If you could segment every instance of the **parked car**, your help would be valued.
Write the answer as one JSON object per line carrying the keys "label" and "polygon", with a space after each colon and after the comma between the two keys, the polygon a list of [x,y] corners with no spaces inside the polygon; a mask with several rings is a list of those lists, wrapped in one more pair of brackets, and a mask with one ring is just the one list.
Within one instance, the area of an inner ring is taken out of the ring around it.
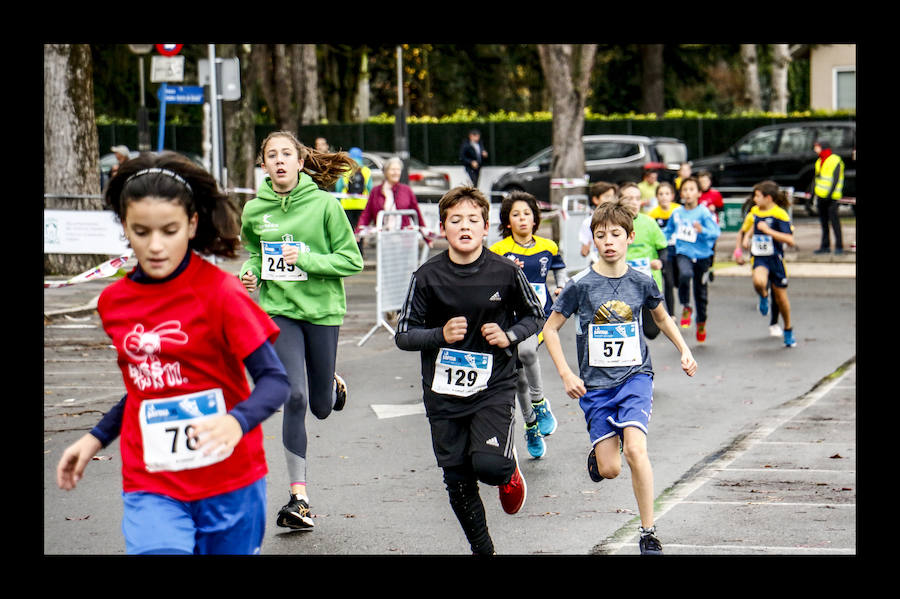
{"label": "parked car", "polygon": [[[687,146],[677,138],[624,135],[590,135],[583,137],[585,160],[585,172],[590,182],[605,181],[618,184],[626,181],[639,182],[645,168],[656,168],[659,172],[659,181],[673,181],[680,164],[687,160]],[[552,154],[552,146],[540,151],[501,175],[492,186],[492,201],[499,201],[499,192],[524,191],[534,195],[539,202],[545,205],[549,203],[550,191],[550,165]]]}
{"label": "parked car", "polygon": [[[108,153],[101,156],[99,161],[101,178],[101,189],[104,189],[110,177],[111,168],[119,162],[115,153]],[[187,152],[176,152],[181,154],[196,164],[206,169],[201,156],[195,153]],[[129,150],[129,159],[137,158],[141,152],[134,150]]]}
{"label": "parked car", "polygon": [[832,151],[840,155],[845,164],[843,195],[855,198],[856,134],[856,122],[815,121],[777,124],[757,128],[744,136],[722,154],[702,158],[692,162],[692,169],[695,174],[701,170],[709,170],[714,187],[751,187],[762,180],[771,179],[783,187],[793,187],[796,193],[804,194],[794,199],[803,201],[809,214],[815,214],[815,204],[813,199],[804,197],[813,191],[814,167],[817,157],[812,147],[816,140],[827,140],[831,142]]}
{"label": "parked car", "polygon": [[[450,188],[450,179],[448,174],[434,170],[421,161],[411,157],[407,161],[409,184],[419,203],[437,203],[440,199]],[[363,151],[363,165],[369,167],[372,173],[373,188],[384,181],[383,166],[386,161],[396,154],[388,152]]]}

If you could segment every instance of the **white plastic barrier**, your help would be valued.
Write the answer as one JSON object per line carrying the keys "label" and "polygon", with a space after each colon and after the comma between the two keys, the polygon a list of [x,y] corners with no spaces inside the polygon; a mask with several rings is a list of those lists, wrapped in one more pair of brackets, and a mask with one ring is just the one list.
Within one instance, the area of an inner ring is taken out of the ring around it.
{"label": "white plastic barrier", "polygon": [[590,266],[589,256],[581,256],[581,244],[579,238],[579,231],[584,219],[592,213],[588,196],[584,194],[565,195],[562,200],[562,209],[559,214],[560,222],[560,250],[568,273],[577,272]]}
{"label": "white plastic barrier", "polygon": [[[404,305],[411,276],[427,254],[427,245],[420,256],[418,245],[421,235],[418,228],[418,217],[415,210],[399,210],[395,211],[382,211],[377,214],[376,222],[376,323],[358,343],[361,347],[379,327],[385,327],[393,337],[395,332],[384,317],[387,311],[399,311]],[[383,222],[386,215],[407,215],[414,221],[415,229],[383,230]]]}

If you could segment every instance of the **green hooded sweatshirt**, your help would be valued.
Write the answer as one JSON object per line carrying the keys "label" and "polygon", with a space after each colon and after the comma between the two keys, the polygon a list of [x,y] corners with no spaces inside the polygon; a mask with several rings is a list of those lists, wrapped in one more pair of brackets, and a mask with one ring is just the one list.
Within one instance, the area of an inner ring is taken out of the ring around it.
{"label": "green hooded sweatshirt", "polygon": [[[644,213],[639,213],[634,220],[635,241],[628,247],[625,260],[635,260],[643,258],[654,260],[658,258],[658,251],[667,247],[667,240],[655,220]],[[663,287],[661,270],[652,270],[651,274],[661,291]]]}
{"label": "green hooded sweatshirt", "polygon": [[[349,221],[337,199],[322,189],[306,174],[301,171],[298,184],[287,196],[278,195],[273,189],[270,178],[266,177],[260,185],[256,198],[246,203],[243,210],[241,239],[250,256],[240,270],[241,275],[249,271],[257,277],[259,288],[259,303],[263,310],[272,316],[279,315],[320,325],[341,325],[346,311],[346,300],[343,278],[361,272],[363,268],[363,261]],[[262,280],[261,276],[262,258],[261,241],[283,242],[288,234],[287,240],[304,243],[306,247],[300,253],[296,266],[307,273],[307,280],[301,281]]]}

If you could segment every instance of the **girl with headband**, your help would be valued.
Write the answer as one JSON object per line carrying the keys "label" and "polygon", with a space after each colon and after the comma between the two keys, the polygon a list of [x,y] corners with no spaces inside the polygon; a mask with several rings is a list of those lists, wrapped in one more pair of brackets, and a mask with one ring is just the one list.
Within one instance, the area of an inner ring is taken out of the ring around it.
{"label": "girl with headband", "polygon": [[[236,278],[203,259],[200,254],[234,258],[239,247],[238,207],[222,193],[209,172],[170,152],[157,155],[145,154],[122,164],[105,191],[105,201],[117,215],[139,264],[124,278],[106,287],[98,301],[98,313],[115,347],[127,394],[92,430],[65,450],[56,469],[59,488],[74,490],[91,458],[120,435],[124,505],[122,529],[128,554],[258,554],[264,536],[267,470],[261,423],[286,401],[290,390],[287,375],[272,346],[280,332],[270,317],[253,302]],[[255,383],[252,393],[245,374],[245,366]]]}

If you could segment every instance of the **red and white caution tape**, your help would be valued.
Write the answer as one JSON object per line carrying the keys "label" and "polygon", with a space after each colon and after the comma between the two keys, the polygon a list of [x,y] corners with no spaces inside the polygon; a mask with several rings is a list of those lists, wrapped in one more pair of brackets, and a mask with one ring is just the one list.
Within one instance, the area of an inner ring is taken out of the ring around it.
{"label": "red and white caution tape", "polygon": [[133,249],[127,253],[109,260],[97,266],[71,278],[65,281],[44,281],[44,288],[55,288],[68,286],[109,277],[115,275],[127,262],[133,255]]}

